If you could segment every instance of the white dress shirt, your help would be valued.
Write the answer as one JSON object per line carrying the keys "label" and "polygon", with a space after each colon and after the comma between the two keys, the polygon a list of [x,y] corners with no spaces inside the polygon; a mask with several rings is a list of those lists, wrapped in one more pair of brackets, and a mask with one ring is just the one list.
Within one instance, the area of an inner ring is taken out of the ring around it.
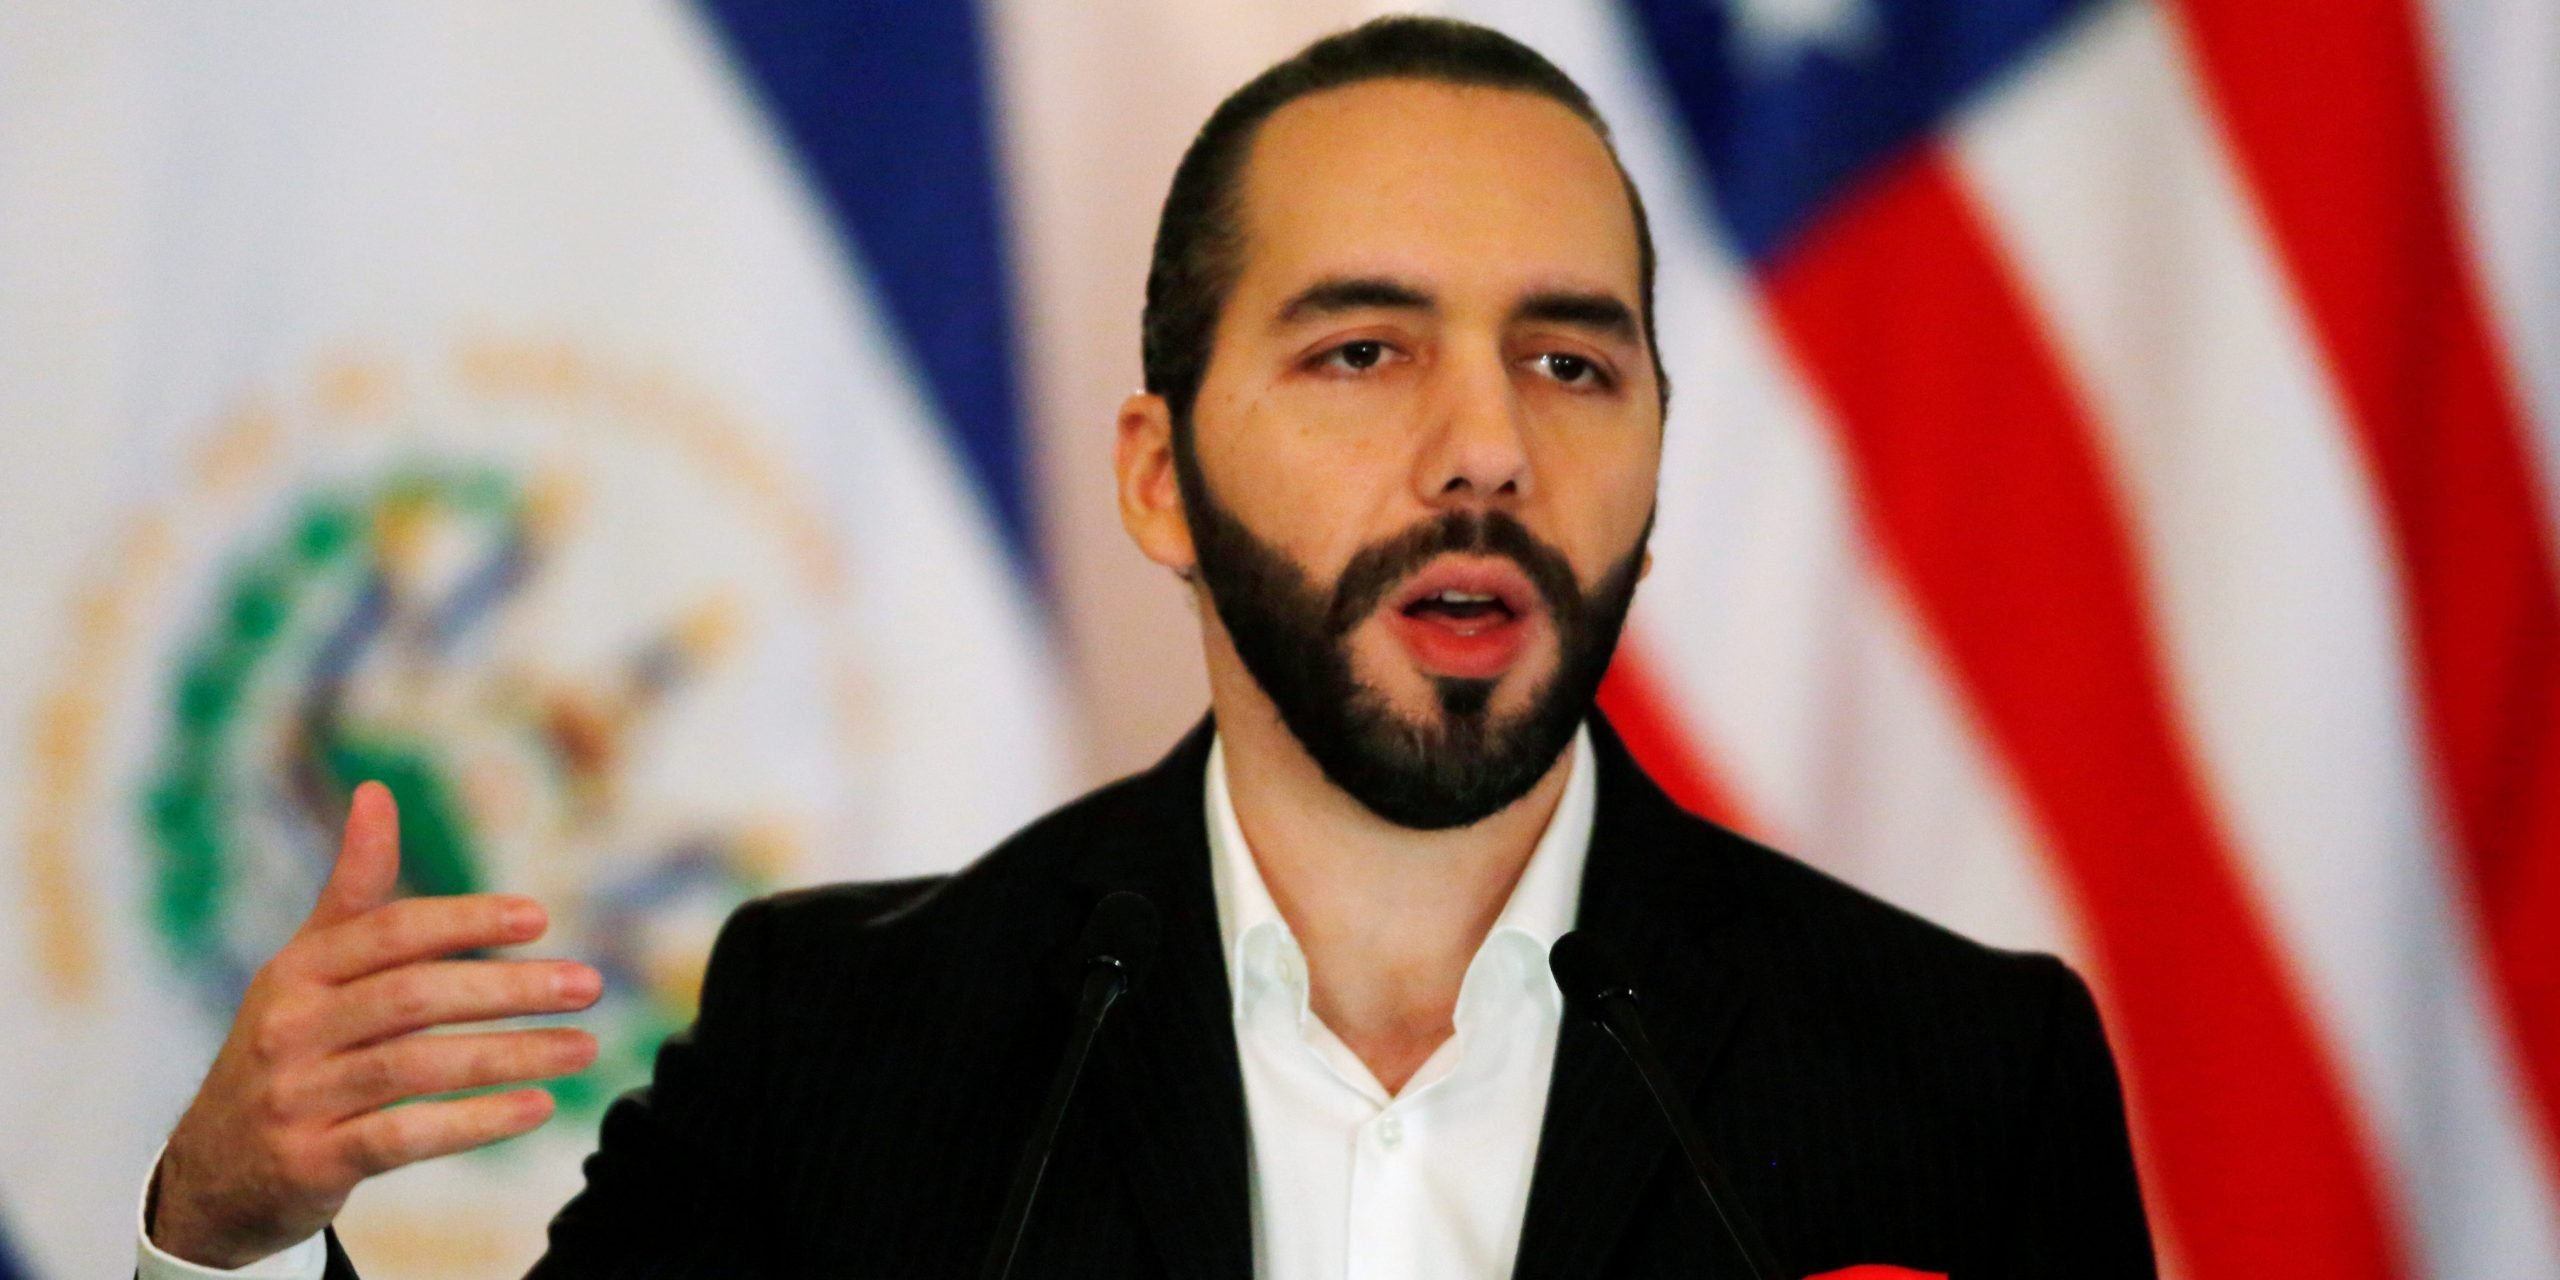
{"label": "white dress shirt", "polygon": [[1398,1280],[1430,1276],[1509,1276],[1520,1236],[1563,1007],[1546,962],[1549,945],[1572,926],[1596,803],[1595,767],[1586,732],[1576,735],[1564,793],[1515,888],[1463,977],[1451,1035],[1394,1096],[1311,1010],[1304,954],[1275,907],[1243,835],[1227,791],[1222,744],[1212,746],[1206,783],[1213,882],[1227,958],[1250,1139],[1249,1186],[1256,1274],[1266,1280]]}
{"label": "white dress shirt", "polygon": [[[1510,897],[1463,977],[1451,1035],[1394,1096],[1311,1010],[1304,955],[1275,907],[1236,817],[1227,787],[1222,741],[1211,746],[1204,795],[1213,885],[1228,971],[1249,1130],[1249,1198],[1256,1275],[1264,1280],[1405,1280],[1419,1276],[1509,1276],[1519,1240],[1563,1007],[1545,959],[1554,940],[1572,927],[1596,807],[1595,765],[1587,731],[1576,733],[1562,797]],[[138,1227],[137,1280],[322,1280],[327,1257],[319,1235],[235,1271],[195,1265],[160,1251]]]}

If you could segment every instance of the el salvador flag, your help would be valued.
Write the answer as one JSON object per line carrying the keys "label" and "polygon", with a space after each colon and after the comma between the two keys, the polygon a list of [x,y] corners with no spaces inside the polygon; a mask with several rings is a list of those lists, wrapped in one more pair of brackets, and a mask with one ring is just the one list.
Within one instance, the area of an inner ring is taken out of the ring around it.
{"label": "el salvador flag", "polygon": [[[533,1138],[371,1182],[339,1224],[372,1275],[520,1273],[576,1181],[603,1097],[645,1078],[650,1046],[687,1017],[702,950],[735,900],[792,884],[946,871],[1067,796],[1073,777],[1023,437],[1014,306],[983,39],[973,5],[465,2],[408,8],[33,9],[0,25],[0,193],[12,234],[0,238],[1,443],[0,724],[42,750],[0,763],[1,903],[0,1192],[16,1234],[0,1280],[120,1272],[150,1157],[215,1049],[238,981],[306,912],[333,843],[305,749],[314,707],[343,760],[405,779],[409,867],[420,884],[529,891],[553,909],[548,951],[599,960],[620,985],[593,1016],[609,1068],[563,1093],[562,1117]],[[47,50],[41,76],[7,59]]]}

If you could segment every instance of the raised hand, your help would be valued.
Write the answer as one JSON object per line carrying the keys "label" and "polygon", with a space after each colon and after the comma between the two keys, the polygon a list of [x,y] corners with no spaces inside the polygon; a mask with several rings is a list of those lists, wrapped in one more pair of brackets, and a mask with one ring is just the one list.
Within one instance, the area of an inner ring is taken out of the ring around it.
{"label": "raised hand", "polygon": [[394,1107],[411,1098],[571,1074],[594,1061],[598,1048],[591,1034],[566,1027],[420,1035],[442,1025],[584,1009],[601,994],[601,976],[586,965],[563,961],[449,959],[459,952],[531,942],[546,930],[546,913],[530,898],[495,894],[392,900],[398,871],[398,817],[389,790],[369,781],[354,794],[341,849],[318,904],[294,937],[256,974],[208,1075],[169,1140],[159,1169],[150,1237],[165,1252],[199,1264],[235,1268],[292,1245],[326,1226],[361,1179],[411,1163],[484,1145],[534,1129],[552,1114],[550,1095],[532,1087]]}

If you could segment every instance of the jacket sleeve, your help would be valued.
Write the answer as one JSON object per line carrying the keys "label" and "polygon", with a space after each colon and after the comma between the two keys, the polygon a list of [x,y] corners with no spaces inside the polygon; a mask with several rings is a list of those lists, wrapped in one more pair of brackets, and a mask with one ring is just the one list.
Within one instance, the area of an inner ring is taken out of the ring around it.
{"label": "jacket sleeve", "polygon": [[2044,987],[2041,1059],[2020,1113],[2009,1200],[2017,1211],[1994,1251],[2006,1256],[1997,1274],[2020,1277],[2069,1275],[2087,1280],[2156,1280],[2157,1268],[2130,1144],[2119,1078],[2096,1006],[2083,982],[2057,959],[2036,956]]}
{"label": "jacket sleeve", "polygon": [[765,1127],[757,1121],[753,1082],[766,1052],[770,900],[759,900],[739,909],[725,924],[710,958],[696,1022],[667,1040],[658,1053],[651,1082],[613,1102],[603,1119],[598,1148],[584,1163],[585,1187],[561,1209],[549,1228],[549,1250],[530,1272],[531,1278],[753,1275],[775,1271],[776,1232],[753,1143]]}

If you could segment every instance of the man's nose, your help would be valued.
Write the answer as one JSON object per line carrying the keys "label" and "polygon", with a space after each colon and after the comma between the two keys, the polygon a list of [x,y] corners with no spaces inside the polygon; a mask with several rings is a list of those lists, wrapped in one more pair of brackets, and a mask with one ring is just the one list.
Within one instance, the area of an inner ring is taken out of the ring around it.
{"label": "man's nose", "polygon": [[1442,363],[1429,405],[1430,423],[1416,474],[1417,495],[1428,505],[1512,504],[1531,495],[1532,476],[1526,448],[1522,404],[1506,362],[1496,353]]}

